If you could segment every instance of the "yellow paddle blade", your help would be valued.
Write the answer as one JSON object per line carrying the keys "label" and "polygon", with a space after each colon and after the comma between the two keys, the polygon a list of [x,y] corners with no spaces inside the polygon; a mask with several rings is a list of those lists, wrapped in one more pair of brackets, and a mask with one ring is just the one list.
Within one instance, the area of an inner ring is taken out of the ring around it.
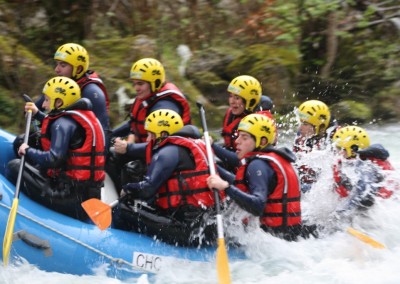
{"label": "yellow paddle blade", "polygon": [[19,200],[18,198],[14,198],[10,212],[7,224],[3,241],[3,262],[6,267],[8,264],[9,256],[12,242],[13,238],[13,234],[15,222]]}
{"label": "yellow paddle blade", "polygon": [[224,238],[219,238],[218,241],[218,246],[216,254],[217,271],[218,275],[219,284],[229,284],[231,283],[229,267],[228,257],[226,249],[225,244]]}
{"label": "yellow paddle blade", "polygon": [[346,231],[360,240],[376,248],[379,248],[382,249],[386,247],[382,244],[376,241],[370,237],[350,227]]}
{"label": "yellow paddle blade", "polygon": [[103,230],[107,228],[111,225],[112,218],[111,211],[111,206],[107,204],[104,203],[98,199],[94,198],[85,201],[81,204],[84,209],[90,218],[96,225],[100,230]]}

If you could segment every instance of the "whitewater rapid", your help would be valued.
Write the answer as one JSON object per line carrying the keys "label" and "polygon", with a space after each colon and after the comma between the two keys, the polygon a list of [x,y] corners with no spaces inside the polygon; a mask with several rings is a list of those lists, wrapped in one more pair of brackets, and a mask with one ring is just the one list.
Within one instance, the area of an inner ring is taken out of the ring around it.
{"label": "whitewater rapid", "polygon": [[[232,231],[226,233],[233,235],[242,244],[242,248],[247,255],[247,259],[238,261],[230,261],[230,266],[232,282],[237,284],[264,283],[275,284],[288,282],[298,284],[309,283],[355,284],[362,283],[396,284],[400,283],[400,271],[398,264],[400,257],[400,193],[396,191],[392,199],[380,199],[364,216],[356,217],[350,225],[385,245],[386,249],[377,249],[359,240],[345,231],[347,224],[339,231],[324,235],[319,238],[302,239],[297,242],[287,242],[266,234],[255,226],[250,226],[247,233],[233,225]],[[52,283],[91,283],[106,284],[133,283],[142,284],[153,283],[157,284],[178,283],[217,283],[217,277],[215,263],[201,264],[175,265],[162,270],[151,282],[146,275],[124,282],[104,276],[104,270],[100,267],[96,276],[81,276],[44,272],[27,263],[20,263],[6,268],[0,265],[0,283],[11,283],[15,284],[24,283],[35,284]],[[329,214],[335,207],[338,201],[337,196],[328,189],[331,181],[327,170],[312,191],[304,197],[302,205],[304,217],[315,222],[328,222]],[[382,143],[391,153],[390,160],[396,169],[393,178],[400,180],[400,150],[397,146],[400,136],[400,125],[396,124],[381,126],[372,125],[366,126],[372,143]],[[314,162],[327,169],[330,158],[328,154],[324,159],[316,158]]]}

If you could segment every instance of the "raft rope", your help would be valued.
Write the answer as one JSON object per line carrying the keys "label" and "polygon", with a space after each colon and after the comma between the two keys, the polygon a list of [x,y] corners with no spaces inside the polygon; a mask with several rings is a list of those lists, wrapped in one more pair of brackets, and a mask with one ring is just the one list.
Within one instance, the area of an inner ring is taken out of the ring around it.
{"label": "raft rope", "polygon": [[[100,255],[107,259],[112,263],[110,264],[114,263],[118,265],[124,264],[135,270],[137,270],[144,273],[148,273],[148,271],[144,269],[135,266],[131,263],[123,259],[119,258],[114,258],[114,257],[103,252],[81,241],[74,238],[43,223],[25,214],[18,211],[17,210],[17,214],[18,214],[33,222],[38,224],[64,237]],[[2,207],[12,210],[10,209],[12,208],[2,203],[0,203]]]}

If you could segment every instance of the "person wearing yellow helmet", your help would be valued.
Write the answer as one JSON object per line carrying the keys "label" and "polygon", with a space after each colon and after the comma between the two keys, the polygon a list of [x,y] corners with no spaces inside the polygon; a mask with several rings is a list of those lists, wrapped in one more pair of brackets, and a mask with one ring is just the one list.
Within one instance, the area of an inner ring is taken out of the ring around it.
{"label": "person wearing yellow helmet", "polygon": [[[254,77],[247,75],[241,75],[234,78],[229,84],[227,89],[229,96],[228,100],[229,104],[229,107],[225,113],[222,131],[222,136],[224,140],[223,147],[234,152],[235,148],[235,144],[234,142],[237,136],[237,128],[239,123],[242,118],[251,113],[253,113],[254,109],[258,106],[262,97],[262,88],[260,82]],[[268,110],[264,109],[261,111],[266,111],[270,114]]]}
{"label": "person wearing yellow helmet", "polygon": [[366,148],[370,146],[370,139],[368,134],[365,129],[357,126],[345,126],[347,127],[340,128],[334,133],[332,141],[335,146],[339,149],[344,151],[344,156],[347,158],[355,158],[358,151]]}
{"label": "person wearing yellow helmet", "polygon": [[[86,98],[82,98],[79,85],[73,80],[67,77],[57,76],[47,81],[42,92],[45,98],[42,106],[48,113],[42,113],[34,103],[25,104],[25,111],[32,111],[34,118],[42,122],[40,146],[39,150],[24,143],[18,147],[18,156],[25,155],[27,161],[23,177],[24,181],[21,190],[34,200],[54,210],[78,219],[84,219],[88,217],[81,206],[81,202],[93,197],[100,198],[100,190],[103,185],[105,177],[104,167],[105,163],[105,140],[103,130],[99,121],[91,110],[91,102]],[[21,160],[15,159],[9,162],[8,166],[10,180],[16,181]]]}
{"label": "person wearing yellow helmet", "polygon": [[338,129],[334,134],[332,140],[333,145],[340,155],[338,160],[334,165],[334,187],[336,191],[341,197],[345,198],[345,202],[341,205],[339,210],[362,209],[373,205],[376,196],[384,198],[388,198],[393,194],[393,189],[386,187],[390,184],[386,178],[388,171],[394,170],[388,159],[389,155],[388,151],[380,144],[372,144],[371,146],[369,135],[364,128],[357,126],[347,126]]}
{"label": "person wearing yellow helmet", "polygon": [[[106,151],[108,150],[110,137],[111,136],[109,112],[109,100],[106,88],[102,80],[96,72],[89,69],[90,63],[89,54],[83,46],[76,43],[67,43],[58,47],[54,55],[55,65],[54,71],[57,76],[64,76],[72,79],[77,82],[81,90],[81,97],[90,99],[92,106],[92,110],[100,122],[105,133],[106,139]],[[37,107],[42,110],[42,106],[44,99],[43,95],[39,100],[35,102]]]}
{"label": "person wearing yellow helmet", "polygon": [[227,91],[229,96],[228,99],[229,107],[225,114],[221,133],[223,140],[223,144],[213,143],[213,148],[217,157],[219,158],[222,166],[230,171],[234,171],[237,166],[237,160],[235,152],[236,148],[235,141],[238,132],[237,128],[242,118],[249,114],[254,113],[262,114],[270,118],[273,118],[270,110],[272,107],[272,101],[269,97],[262,95],[262,87],[260,82],[255,77],[247,75],[241,75],[234,78],[228,86]]}
{"label": "person wearing yellow helmet", "polygon": [[152,112],[159,109],[170,109],[178,113],[182,118],[184,125],[191,123],[190,108],[186,96],[181,92],[177,86],[170,82],[167,82],[164,67],[158,59],[150,58],[143,58],[133,63],[130,73],[130,77],[136,92],[136,97],[131,107],[129,120],[114,129],[112,135],[114,137],[118,137],[115,141],[116,145],[123,143],[119,137],[127,137],[133,134],[128,140],[130,142],[145,142],[147,138],[147,133],[144,124],[146,117]]}
{"label": "person wearing yellow helmet", "polygon": [[[214,240],[214,228],[206,227],[206,216],[214,207],[214,199],[213,192],[207,188],[206,178],[208,177],[208,164],[205,143],[200,139],[200,133],[197,128],[191,125],[184,125],[182,118],[177,112],[169,109],[155,110],[147,116],[144,125],[147,132],[147,143],[137,143],[128,145],[127,155],[137,158],[145,152],[146,158],[147,170],[142,180],[128,183],[123,185],[121,194],[125,200],[122,207],[117,208],[116,221],[116,226],[125,229],[139,231],[169,243],[185,245],[198,245],[206,240]],[[134,201],[143,201],[152,206],[153,210],[144,212],[139,210],[130,210],[128,205]],[[195,235],[200,232],[205,234]],[[145,150],[143,150],[143,144],[145,144]]]}
{"label": "person wearing yellow helmet", "polygon": [[329,144],[332,135],[338,127],[336,120],[334,120],[329,108],[325,103],[319,100],[309,100],[302,103],[295,111],[299,124],[297,133],[293,147],[293,152],[296,153],[298,160],[296,164],[300,177],[302,192],[308,192],[313,184],[317,181],[319,175],[320,169],[314,166],[310,166],[311,162],[309,159],[310,155],[306,155],[314,150],[325,150]]}
{"label": "person wearing yellow helmet", "polygon": [[67,43],[60,46],[56,51],[54,55],[54,59],[56,62],[55,72],[59,75],[66,76],[71,78],[75,80],[79,80],[89,69],[89,55],[86,49],[82,46],[78,44],[74,43]]}
{"label": "person wearing yellow helmet", "polygon": [[136,97],[130,108],[130,118],[112,130],[112,137],[114,142],[111,151],[109,162],[107,165],[107,171],[119,188],[120,179],[119,174],[121,171],[120,165],[126,165],[127,161],[123,156],[127,150],[127,146],[133,143],[145,142],[147,138],[147,132],[144,126],[145,120],[148,115],[156,110],[163,109],[171,109],[180,115],[184,124],[190,124],[191,120],[190,111],[190,107],[186,97],[175,84],[166,81],[166,74],[163,64],[158,60],[154,58],[142,58],[132,64],[129,77],[136,92]]}
{"label": "person wearing yellow helmet", "polygon": [[299,123],[300,123],[294,147],[294,152],[308,152],[315,148],[321,149],[326,141],[323,141],[331,135],[328,134],[333,134],[337,127],[336,121],[333,118],[328,106],[324,102],[317,100],[308,100],[303,103],[297,108],[296,113]]}
{"label": "person wearing yellow helmet", "polygon": [[394,170],[388,159],[390,153],[380,144],[370,144],[370,140],[369,135],[364,128],[357,126],[347,126],[338,129],[333,136],[332,142],[337,154],[337,159],[333,165],[333,175],[334,179],[333,188],[340,197],[334,211],[330,216],[328,223],[336,224],[346,222],[350,223],[355,216],[359,216],[359,213],[365,214],[365,211],[372,207],[379,198],[387,199],[393,195],[394,190],[398,190],[400,186],[397,180],[393,179],[391,174]]}
{"label": "person wearing yellow helmet", "polygon": [[236,141],[236,155],[241,161],[241,165],[235,176],[224,171],[219,168],[219,175],[212,175],[207,179],[209,188],[223,191],[240,207],[253,215],[259,217],[261,228],[267,232],[286,240],[296,240],[299,235],[307,236],[309,228],[303,227],[301,215],[300,194],[299,181],[295,170],[292,164],[295,160],[294,154],[287,148],[277,148],[273,146],[276,134],[276,126],[273,120],[261,114],[249,114],[240,121],[238,128],[238,137]]}

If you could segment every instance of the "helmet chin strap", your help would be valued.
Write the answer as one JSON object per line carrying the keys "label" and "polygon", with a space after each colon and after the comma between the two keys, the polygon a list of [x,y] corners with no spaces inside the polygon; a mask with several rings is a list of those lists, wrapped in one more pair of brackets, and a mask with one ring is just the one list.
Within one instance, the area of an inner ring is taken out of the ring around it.
{"label": "helmet chin strap", "polygon": [[[73,67],[72,78],[75,80],[79,79],[78,78],[78,74],[80,74],[83,70],[83,66],[80,65],[76,67]],[[83,76],[79,76],[79,78],[81,77]]]}

